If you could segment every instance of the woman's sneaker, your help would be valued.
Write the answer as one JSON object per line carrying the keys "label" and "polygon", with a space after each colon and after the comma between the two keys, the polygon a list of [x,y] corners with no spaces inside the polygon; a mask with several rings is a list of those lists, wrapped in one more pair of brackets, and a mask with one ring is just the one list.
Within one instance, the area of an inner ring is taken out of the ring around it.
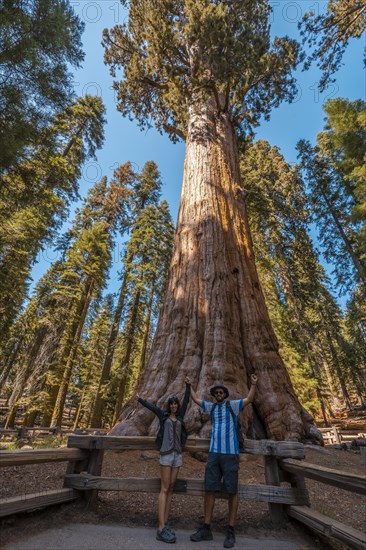
{"label": "woman's sneaker", "polygon": [[175,531],[172,528],[170,523],[168,522],[165,523],[165,528],[173,535],[175,535]]}
{"label": "woman's sneaker", "polygon": [[161,529],[158,529],[156,537],[157,540],[162,541],[166,543],[174,543],[176,542],[176,538],[164,525],[164,528],[160,530]]}
{"label": "woman's sneaker", "polygon": [[194,542],[204,541],[213,540],[213,537],[212,532],[210,527],[206,527],[205,525],[202,525],[196,532],[190,536],[190,540]]}

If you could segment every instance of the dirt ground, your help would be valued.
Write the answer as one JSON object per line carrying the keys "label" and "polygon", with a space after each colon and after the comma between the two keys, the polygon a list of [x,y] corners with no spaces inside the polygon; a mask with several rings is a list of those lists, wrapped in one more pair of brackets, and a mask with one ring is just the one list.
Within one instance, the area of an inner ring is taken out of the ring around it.
{"label": "dirt ground", "polygon": [[[79,501],[45,510],[3,519],[0,539],[3,544],[16,539],[20,532],[26,529],[39,531],[50,525],[55,526],[69,522],[88,523],[118,523],[127,526],[156,527],[157,494],[137,493],[101,492],[99,498],[97,510],[93,512],[85,510],[83,502]],[[366,531],[366,497],[358,495],[310,480],[306,480],[312,507],[320,512],[359,530]],[[32,493],[48,489],[62,488],[66,463],[57,463],[4,468],[0,470],[0,498]],[[158,451],[136,451],[114,452],[105,452],[102,475],[110,477],[159,477]],[[350,450],[339,450],[306,446],[306,461],[327,467],[359,474],[366,473],[359,452]],[[237,532],[248,535],[261,533],[265,536],[273,535],[273,531],[267,503],[241,502],[239,506]],[[201,497],[174,495],[170,522],[178,529],[195,529],[203,519],[203,503]],[[251,455],[241,455],[240,483],[265,484],[263,458]],[[203,478],[205,464],[186,453],[179,477],[186,478]],[[227,501],[217,500],[214,512],[213,523],[214,528],[223,532],[227,523]],[[314,548],[330,548],[313,535]],[[300,528],[291,524],[288,529]],[[343,545],[334,545],[339,549]]]}

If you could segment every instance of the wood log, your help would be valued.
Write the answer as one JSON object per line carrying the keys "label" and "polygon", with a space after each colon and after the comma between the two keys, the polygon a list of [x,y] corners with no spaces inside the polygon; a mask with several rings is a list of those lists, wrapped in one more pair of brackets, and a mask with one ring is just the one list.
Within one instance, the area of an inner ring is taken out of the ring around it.
{"label": "wood log", "polygon": [[[94,489],[105,491],[144,492],[158,493],[160,490],[160,478],[111,478],[95,476],[84,474],[70,474],[65,476],[65,486],[82,491],[89,491]],[[304,496],[298,491],[288,487],[282,487],[266,485],[244,485],[240,484],[238,491],[240,500],[246,500],[286,504],[299,504],[304,502]],[[174,493],[186,494],[193,496],[203,496],[205,492],[204,489],[204,482],[199,479],[178,479],[174,488]],[[218,494],[216,498],[228,498],[228,495],[223,492]]]}
{"label": "wood log", "polygon": [[333,519],[307,507],[301,506],[289,506],[286,513],[291,517],[299,521],[318,533],[327,537],[333,538],[344,543],[350,548],[357,550],[366,550],[366,535],[360,531],[345,525]]}
{"label": "wood log", "polygon": [[56,462],[82,460],[88,456],[88,452],[79,449],[61,448],[56,449],[36,449],[28,450],[2,451],[0,453],[0,467],[4,467],[51,462]]}
{"label": "wood log", "polygon": [[[129,450],[136,449],[143,450],[152,449],[156,450],[155,437],[143,436],[81,436],[75,435],[68,438],[68,447],[72,448],[87,449],[120,450]],[[297,442],[289,441],[255,440],[246,439],[243,453],[252,454],[257,454],[269,456],[300,458],[304,458],[305,454],[303,444]],[[208,452],[209,444],[209,439],[189,437],[185,446],[184,451],[189,452]]]}
{"label": "wood log", "polygon": [[288,472],[304,476],[304,477],[309,478],[353,492],[366,495],[366,475],[359,475],[332,469],[316,465],[303,461],[300,462],[292,459],[281,459],[280,464],[282,469]]}
{"label": "wood log", "polygon": [[36,493],[1,499],[0,502],[0,517],[2,517],[21,512],[29,512],[48,506],[62,503],[74,500],[79,497],[79,493],[69,488],[64,489],[50,490]]}

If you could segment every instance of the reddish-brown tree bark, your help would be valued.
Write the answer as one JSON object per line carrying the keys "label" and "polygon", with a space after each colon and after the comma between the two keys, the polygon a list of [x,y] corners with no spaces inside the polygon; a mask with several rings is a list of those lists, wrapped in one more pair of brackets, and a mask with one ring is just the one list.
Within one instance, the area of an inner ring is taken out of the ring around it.
{"label": "reddish-brown tree bark", "polygon": [[[295,394],[287,372],[279,354],[277,341],[271,325],[258,279],[242,190],[235,130],[228,114],[218,111],[213,101],[191,106],[187,141],[182,193],[169,282],[159,320],[150,358],[138,381],[138,393],[144,398],[162,406],[170,394],[183,394],[185,376],[189,375],[199,396],[209,398],[209,387],[217,383],[223,383],[229,388],[231,398],[247,395],[249,375],[254,372],[259,376],[254,406],[265,427],[267,437],[275,439],[321,439],[309,416],[302,408]],[[134,414],[114,427],[111,433],[118,435],[154,433],[156,426],[152,414],[138,407]],[[204,437],[209,433],[210,426],[193,404],[186,416],[187,429]],[[127,404],[121,417],[126,417],[135,405],[135,401]],[[249,425],[246,417],[244,424]]]}

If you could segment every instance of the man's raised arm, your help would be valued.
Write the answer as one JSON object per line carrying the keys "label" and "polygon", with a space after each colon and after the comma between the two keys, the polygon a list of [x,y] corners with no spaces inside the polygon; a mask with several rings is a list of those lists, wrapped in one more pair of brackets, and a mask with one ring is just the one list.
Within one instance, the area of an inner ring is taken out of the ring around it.
{"label": "man's raised arm", "polygon": [[186,375],[185,382],[185,383],[191,386],[191,396],[194,402],[201,407],[202,405],[202,400],[198,398],[197,394],[196,393],[193,389],[191,385],[191,381],[189,377],[187,376]]}
{"label": "man's raised arm", "polygon": [[247,396],[243,401],[243,407],[247,406],[248,405],[253,402],[255,394],[256,389],[256,385],[258,380],[257,376],[255,374],[251,374],[251,387],[249,392]]}

